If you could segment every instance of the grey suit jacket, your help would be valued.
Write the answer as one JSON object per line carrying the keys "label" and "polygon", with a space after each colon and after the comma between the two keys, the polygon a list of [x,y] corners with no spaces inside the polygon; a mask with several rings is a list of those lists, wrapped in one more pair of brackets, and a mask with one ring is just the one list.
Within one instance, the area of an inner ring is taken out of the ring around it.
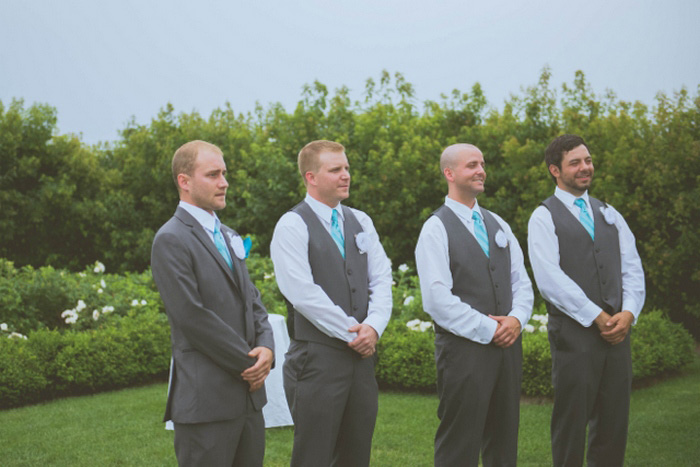
{"label": "grey suit jacket", "polygon": [[[180,423],[200,423],[234,419],[245,414],[248,397],[256,410],[262,409],[266,402],[265,388],[249,393],[249,385],[239,375],[255,363],[255,359],[246,355],[253,347],[264,346],[274,350],[273,334],[259,292],[251,281],[244,261],[240,260],[228,246],[235,271],[231,271],[205,230],[186,210],[178,207],[173,217],[161,227],[154,239],[151,258],[152,274],[165,306],[171,329],[173,365],[165,415],[164,419]],[[221,229],[228,243],[228,233],[236,233],[222,224]]]}

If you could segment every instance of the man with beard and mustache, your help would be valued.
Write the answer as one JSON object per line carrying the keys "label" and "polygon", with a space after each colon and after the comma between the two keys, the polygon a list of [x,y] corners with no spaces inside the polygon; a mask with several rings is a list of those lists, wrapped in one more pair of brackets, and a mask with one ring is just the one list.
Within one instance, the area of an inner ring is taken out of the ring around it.
{"label": "man with beard and mustache", "polygon": [[556,185],[554,195],[548,198],[533,212],[528,225],[529,255],[536,283],[546,303],[549,315],[548,330],[552,357],[552,379],[555,392],[551,429],[553,465],[558,466],[581,466],[584,460],[586,429],[588,424],[587,465],[623,466],[627,435],[632,374],[630,346],[630,328],[636,321],[645,300],[644,274],[633,235],[622,216],[612,207],[588,195],[594,172],[591,155],[583,139],[575,135],[563,135],[552,141],[545,151],[545,163]]}
{"label": "man with beard and mustache", "polygon": [[533,302],[532,286],[524,266],[523,253],[508,224],[497,215],[481,207],[476,198],[484,189],[486,174],[483,154],[476,146],[469,144],[456,144],[446,148],[441,155],[440,166],[449,187],[445,202],[425,223],[421,231],[415,252],[424,310],[433,318],[435,325],[435,356],[437,369],[440,423],[435,438],[435,466],[478,465],[480,451],[484,466],[515,466],[517,459],[517,450],[522,363],[521,331],[530,318]]}

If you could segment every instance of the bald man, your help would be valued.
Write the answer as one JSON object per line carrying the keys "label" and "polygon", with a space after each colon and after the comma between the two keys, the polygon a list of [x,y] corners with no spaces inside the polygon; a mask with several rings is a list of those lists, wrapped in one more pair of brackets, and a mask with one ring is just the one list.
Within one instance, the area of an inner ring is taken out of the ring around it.
{"label": "bald man", "polygon": [[470,144],[456,144],[446,148],[441,156],[440,165],[448,187],[445,203],[428,218],[421,231],[415,253],[424,309],[435,322],[435,357],[437,367],[440,423],[435,438],[435,466],[478,466],[480,452],[484,466],[516,466],[522,362],[521,331],[532,313],[533,297],[532,287],[524,266],[523,253],[508,224],[497,215],[479,206],[477,196],[484,191],[486,175],[483,153],[475,146]]}

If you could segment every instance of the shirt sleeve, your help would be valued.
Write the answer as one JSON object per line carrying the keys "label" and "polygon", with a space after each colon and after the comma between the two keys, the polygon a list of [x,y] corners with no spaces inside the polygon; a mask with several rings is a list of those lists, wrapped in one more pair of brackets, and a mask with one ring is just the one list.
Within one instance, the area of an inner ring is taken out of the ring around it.
{"label": "shirt sleeve", "polygon": [[509,225],[499,216],[494,213],[492,213],[507,236],[510,250],[511,264],[511,286],[513,298],[512,303],[512,309],[509,315],[518,319],[521,324],[521,332],[530,319],[532,312],[534,301],[534,294],[531,283],[524,264],[524,255],[520,246]]}
{"label": "shirt sleeve", "polygon": [[353,209],[352,210],[370,240],[367,252],[368,265],[369,299],[367,316],[363,322],[373,328],[377,333],[381,337],[391,317],[393,304],[392,297],[392,278],[391,261],[387,256],[371,219],[368,215],[360,211]]}
{"label": "shirt sleeve", "polygon": [[582,290],[560,267],[559,241],[555,233],[555,229],[551,214],[545,206],[540,206],[535,209],[528,223],[528,240],[529,258],[531,263],[536,284],[542,296],[549,302],[564,313],[584,326],[589,327],[601,312],[601,308],[589,299]]}
{"label": "shirt sleeve", "polygon": [[447,234],[443,224],[436,216],[432,216],[425,223],[420,233],[415,252],[417,270],[419,277],[424,310],[428,313],[439,326],[454,334],[482,344],[490,343],[498,326],[497,322],[473,308],[452,293],[453,280],[449,265],[449,255]]}
{"label": "shirt sleeve", "polygon": [[270,248],[270,252],[278,286],[281,292],[294,308],[320,330],[330,336],[350,343],[358,334],[347,330],[358,323],[355,318],[347,315],[339,306],[335,305],[321,287],[314,282],[310,264],[308,258],[308,243],[309,239],[308,228],[300,216],[293,212],[288,212],[281,217],[275,228]]}
{"label": "shirt sleeve", "polygon": [[622,310],[629,311],[635,316],[635,325],[645,301],[645,277],[640,257],[636,245],[636,240],[628,225],[622,215],[611,206],[607,206],[615,213],[620,245],[622,280],[622,289],[623,295]]}

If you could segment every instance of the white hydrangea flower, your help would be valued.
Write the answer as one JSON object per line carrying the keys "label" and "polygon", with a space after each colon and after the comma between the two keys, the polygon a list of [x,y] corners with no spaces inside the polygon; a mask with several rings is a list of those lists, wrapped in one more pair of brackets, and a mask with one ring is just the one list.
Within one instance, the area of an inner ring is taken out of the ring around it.
{"label": "white hydrangea flower", "polygon": [[541,332],[547,332],[547,327],[546,325],[542,325],[537,329]]}
{"label": "white hydrangea flower", "polygon": [[75,309],[78,313],[79,312],[86,308],[86,304],[85,303],[82,299],[79,299],[77,305]]}
{"label": "white hydrangea flower", "polygon": [[26,336],[16,332],[13,332],[7,337],[11,339],[14,338],[28,339],[27,338]]}
{"label": "white hydrangea flower", "polygon": [[417,319],[413,319],[415,320],[408,321],[406,324],[407,327],[411,330],[415,331],[419,330],[421,320]]}
{"label": "white hydrangea flower", "polygon": [[103,293],[103,289],[101,288],[100,287],[97,291],[98,294],[102,294]]}
{"label": "white hydrangea flower", "polygon": [[102,280],[101,278],[100,283],[100,285],[103,289],[106,288],[106,283],[103,278]]}
{"label": "white hydrangea flower", "polygon": [[399,271],[403,273],[407,272],[409,268],[406,264],[401,264],[398,268]]}
{"label": "white hydrangea flower", "polygon": [[147,305],[147,301],[144,299],[143,298],[140,302],[141,305]]}
{"label": "white hydrangea flower", "polygon": [[93,312],[92,316],[95,321],[99,319],[100,315],[100,313],[96,308]]}
{"label": "white hydrangea flower", "polygon": [[543,315],[535,314],[530,318],[533,320],[542,323],[546,323],[547,321],[547,315]]}
{"label": "white hydrangea flower", "polygon": [[114,307],[112,306],[104,306],[101,311],[102,311],[103,314],[110,313],[114,311]]}
{"label": "white hydrangea flower", "polygon": [[275,277],[274,272],[270,273],[265,273],[264,276],[264,280],[269,280]]}
{"label": "white hydrangea flower", "polygon": [[137,299],[133,299],[131,302],[131,306],[137,306],[139,305],[139,301]]}
{"label": "white hydrangea flower", "polygon": [[95,266],[93,270],[96,273],[101,273],[105,272],[105,268],[104,264],[98,261],[96,261],[95,264]]}
{"label": "white hydrangea flower", "polygon": [[432,322],[426,321],[422,321],[424,322],[421,322],[419,327],[421,332],[424,332],[429,329],[433,326]]}
{"label": "white hydrangea flower", "polygon": [[524,332],[533,333],[535,330],[534,326],[530,324],[526,324],[524,327]]}
{"label": "white hydrangea flower", "polygon": [[5,331],[9,330],[8,329],[8,325],[5,323],[1,323],[0,326],[0,330]]}
{"label": "white hydrangea flower", "polygon": [[414,297],[413,296],[409,296],[407,297],[406,297],[403,303],[404,306],[408,306],[409,305],[414,301]]}

